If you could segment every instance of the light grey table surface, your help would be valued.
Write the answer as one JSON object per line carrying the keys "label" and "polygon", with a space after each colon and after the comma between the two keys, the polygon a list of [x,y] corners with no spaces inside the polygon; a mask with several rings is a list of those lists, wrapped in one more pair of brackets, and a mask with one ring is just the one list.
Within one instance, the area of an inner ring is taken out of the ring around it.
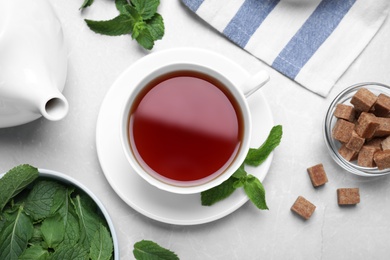
{"label": "light grey table surface", "polygon": [[[390,84],[390,20],[386,21],[378,34],[337,83],[327,98],[320,97],[293,82],[230,42],[192,13],[178,0],[162,1],[159,10],[165,20],[166,33],[163,40],[157,42],[152,52],[184,46],[203,48],[217,52],[235,61],[252,74],[263,69],[269,72],[271,80],[262,90],[271,108],[275,124],[281,124],[284,128],[284,136],[281,144],[274,153],[273,161],[264,182],[269,211],[258,211],[251,203],[247,203],[232,214],[211,223],[192,226],[180,226],[161,223],[143,216],[123,202],[109,185],[101,168],[96,151],[95,132],[100,105],[113,82],[127,67],[150,53],[139,48],[130,36],[112,37],[97,35],[88,29],[82,18],[99,19],[109,19],[118,14],[112,0],[96,0],[94,5],[83,12],[78,11],[82,1],[52,0],[53,4],[63,25],[65,36],[69,46],[69,69],[64,94],[69,99],[70,111],[66,118],[58,122],[52,122],[42,119],[17,127],[0,129],[0,171],[4,172],[19,164],[28,163],[38,167],[59,171],[75,178],[95,193],[107,208],[113,220],[118,235],[121,259],[133,259],[132,251],[134,242],[144,239],[152,240],[174,251],[183,259],[388,259],[390,251],[390,176],[371,178],[358,177],[344,171],[329,157],[322,135],[322,123],[325,111],[332,98],[340,91],[350,85],[361,82],[372,81]],[[336,189],[343,187],[360,187],[361,203],[354,207],[342,208],[337,205]],[[309,221],[304,221],[291,212],[290,208],[298,195],[304,196],[318,207]],[[330,181],[320,189],[313,189],[305,168],[323,162]]]}

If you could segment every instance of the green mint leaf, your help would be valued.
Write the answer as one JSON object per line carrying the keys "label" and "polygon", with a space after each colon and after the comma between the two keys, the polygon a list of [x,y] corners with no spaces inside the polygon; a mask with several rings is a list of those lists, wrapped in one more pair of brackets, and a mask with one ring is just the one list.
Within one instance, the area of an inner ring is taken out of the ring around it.
{"label": "green mint leaf", "polygon": [[142,17],[134,7],[130,5],[124,5],[124,9],[123,13],[126,15],[131,16],[134,21],[135,21],[134,24],[137,22],[142,22],[143,20],[143,18]]}
{"label": "green mint leaf", "polygon": [[41,246],[36,245],[32,245],[34,246],[29,247],[24,251],[22,255],[19,256],[18,260],[32,260],[30,259],[39,260],[44,260],[48,259],[49,255],[49,252]]}
{"label": "green mint leaf", "polygon": [[281,125],[277,125],[272,128],[269,135],[266,140],[259,148],[255,149],[251,148],[248,153],[247,157],[246,157],[245,161],[246,165],[257,166],[264,162],[272,151],[279,145],[282,137],[282,127]]}
{"label": "green mint leaf", "polygon": [[146,22],[146,26],[154,40],[161,40],[164,35],[165,28],[162,16],[160,14],[156,13],[153,17]]}
{"label": "green mint leaf", "polygon": [[244,164],[242,164],[233,174],[229,179],[225,181],[221,184],[215,187],[205,191],[201,192],[201,204],[204,206],[210,206],[228,197],[238,188],[243,186],[243,181],[245,181],[245,177],[247,176],[247,173],[244,168]]}
{"label": "green mint leaf", "polygon": [[70,210],[68,214],[67,215],[65,224],[64,222],[65,227],[64,238],[62,244],[69,245],[71,246],[76,244],[79,241],[80,237],[80,228],[78,219],[76,214],[74,211],[73,207],[68,208]]}
{"label": "green mint leaf", "polygon": [[169,250],[162,247],[156,243],[152,241],[147,240],[143,240],[134,244],[134,248],[133,252],[134,256],[137,260],[177,260],[179,259],[177,255],[173,252]]}
{"label": "green mint leaf", "polygon": [[240,178],[242,179],[236,180],[233,184],[233,188],[236,189],[244,186],[245,182],[245,178]]}
{"label": "green mint leaf", "polygon": [[134,39],[138,38],[138,36],[142,33],[143,33],[144,30],[146,30],[146,24],[145,22],[141,20],[141,21],[136,22],[134,25],[132,34],[132,38]]}
{"label": "green mint leaf", "polygon": [[77,244],[73,246],[62,246],[57,249],[51,256],[50,259],[53,260],[62,260],[66,259],[79,260],[83,260],[88,259],[88,250],[84,248],[81,245]]}
{"label": "green mint leaf", "polygon": [[142,17],[143,20],[147,20],[153,17],[153,16],[157,11],[158,5],[159,7],[160,1],[158,0],[131,0],[131,2],[135,8]]}
{"label": "green mint leaf", "polygon": [[90,6],[93,4],[94,0],[84,0],[84,1],[80,8],[78,9],[81,10]]}
{"label": "green mint leaf", "polygon": [[150,50],[153,48],[154,44],[154,39],[150,32],[149,32],[148,28],[145,28],[141,31],[140,31],[136,38],[135,38],[138,43],[144,48],[148,50]]}
{"label": "green mint leaf", "polygon": [[265,190],[262,184],[259,179],[252,175],[248,175],[245,182],[244,187],[245,192],[253,204],[258,208],[263,210],[268,209],[266,202],[265,195]]}
{"label": "green mint leaf", "polygon": [[245,171],[244,164],[242,164],[233,174],[232,176],[236,178],[236,179],[240,179],[245,177],[247,176],[247,172]]}
{"label": "green mint leaf", "polygon": [[72,199],[73,206],[74,204],[75,211],[79,220],[80,234],[80,241],[86,248],[90,249],[90,244],[95,234],[96,230],[98,230],[101,219],[99,219],[96,213],[97,209],[95,204],[87,195],[81,194]]}
{"label": "green mint leaf", "polygon": [[63,201],[61,207],[55,212],[60,215],[63,221],[63,225],[65,229],[64,234],[64,239],[62,243],[68,245],[74,245],[78,242],[80,235],[80,231],[79,224],[76,212],[74,207],[71,201],[71,195],[74,191],[73,186],[72,188],[68,187],[65,193],[59,192],[55,194],[54,200],[59,200]]}
{"label": "green mint leaf", "polygon": [[53,198],[59,188],[60,189],[64,187],[55,181],[43,180],[38,180],[34,185],[25,202],[25,211],[32,217],[34,221],[41,220],[51,215],[51,210],[53,206]]}
{"label": "green mint leaf", "polygon": [[208,190],[201,192],[201,204],[204,206],[210,206],[216,203],[217,202],[222,200],[228,197],[235,191],[234,184],[237,180],[238,179],[232,176],[227,180],[225,181],[221,184]]}
{"label": "green mint leaf", "polygon": [[12,198],[22,191],[26,187],[30,184],[39,176],[38,169],[29,165],[20,165],[13,168],[6,173],[0,180],[0,213],[5,206],[10,200]]}
{"label": "green mint leaf", "polygon": [[121,15],[125,15],[129,16],[133,19],[134,23],[133,27],[137,22],[143,22],[143,18],[142,17],[135,7],[129,4],[127,0],[115,0],[116,7],[118,11],[119,11]]}
{"label": "green mint leaf", "polygon": [[102,224],[100,224],[98,230],[96,231],[92,241],[91,240],[90,257],[93,260],[110,260],[112,256],[113,248],[113,243],[109,232],[106,227]]}
{"label": "green mint leaf", "polygon": [[41,225],[38,223],[34,225],[34,227],[33,234],[29,241],[30,246],[31,245],[34,245],[41,246],[43,241],[43,236],[41,230]]}
{"label": "green mint leaf", "polygon": [[115,0],[115,4],[117,9],[120,13],[121,14],[128,14],[126,10],[126,6],[130,5],[129,4],[127,0]]}
{"label": "green mint leaf", "polygon": [[51,215],[52,215],[62,208],[63,204],[69,203],[68,198],[68,193],[69,191],[67,187],[60,185],[56,190],[56,191],[53,196],[53,201],[52,206],[50,210]]}
{"label": "green mint leaf", "polygon": [[0,234],[0,259],[17,259],[23,252],[27,248],[28,240],[32,237],[33,233],[33,224],[31,220],[25,213],[21,205],[17,210],[9,214],[8,213],[4,214],[6,219],[6,223],[4,228]]}
{"label": "green mint leaf", "polygon": [[5,225],[5,222],[6,220],[4,216],[3,217],[1,213],[0,215],[0,235],[2,231],[2,230]]}
{"label": "green mint leaf", "polygon": [[97,21],[85,19],[85,21],[90,29],[96,33],[106,35],[113,36],[117,36],[127,34],[132,32],[135,22],[135,21],[132,16],[123,14],[120,15],[110,20],[102,21]]}
{"label": "green mint leaf", "polygon": [[64,223],[60,215],[58,214],[57,214],[55,215],[47,218],[43,220],[41,227],[41,230],[44,241],[45,241],[49,248],[56,249],[61,242],[63,241],[64,237],[65,228]]}

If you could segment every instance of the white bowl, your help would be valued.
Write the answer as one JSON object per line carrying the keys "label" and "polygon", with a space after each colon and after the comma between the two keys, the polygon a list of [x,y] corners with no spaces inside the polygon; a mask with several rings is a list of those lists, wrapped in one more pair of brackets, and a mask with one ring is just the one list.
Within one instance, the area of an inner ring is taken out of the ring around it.
{"label": "white bowl", "polygon": [[97,196],[92,193],[88,188],[76,180],[62,173],[50,170],[42,169],[38,169],[40,177],[52,178],[58,181],[75,186],[87,194],[96,204],[103,215],[108,225],[111,235],[113,241],[114,253],[114,259],[119,260],[119,246],[117,237],[113,222],[108,212],[102,203]]}
{"label": "white bowl", "polygon": [[[38,169],[39,173],[39,177],[38,178],[42,177],[52,179],[68,185],[71,185],[79,189],[89,196],[96,204],[99,209],[103,215],[107,223],[113,242],[113,252],[115,260],[120,260],[119,253],[119,246],[117,237],[113,222],[108,212],[102,203],[97,196],[92,193],[88,188],[76,180],[62,173],[51,170],[43,169]],[[3,175],[5,174],[0,174],[0,179]]]}

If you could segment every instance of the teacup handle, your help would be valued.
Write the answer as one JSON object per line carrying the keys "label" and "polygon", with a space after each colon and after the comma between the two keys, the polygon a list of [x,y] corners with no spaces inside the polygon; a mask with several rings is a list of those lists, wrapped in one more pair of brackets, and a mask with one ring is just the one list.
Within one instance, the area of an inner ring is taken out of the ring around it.
{"label": "teacup handle", "polygon": [[252,76],[243,83],[241,87],[243,91],[245,97],[247,98],[259,89],[268,82],[270,78],[268,73],[265,71],[261,71]]}

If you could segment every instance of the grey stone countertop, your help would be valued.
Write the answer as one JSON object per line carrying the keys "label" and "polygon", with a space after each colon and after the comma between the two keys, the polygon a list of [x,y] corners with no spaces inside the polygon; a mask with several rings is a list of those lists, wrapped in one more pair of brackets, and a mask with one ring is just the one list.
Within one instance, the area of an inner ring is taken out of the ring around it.
{"label": "grey stone countertop", "polygon": [[[40,168],[55,170],[76,178],[99,197],[111,215],[118,235],[121,259],[134,259],[132,252],[134,243],[143,239],[152,240],[176,252],[181,259],[384,259],[388,259],[390,234],[390,176],[367,178],[350,174],[338,166],[329,155],[323,138],[322,125],[325,113],[330,102],[341,90],[355,83],[373,81],[390,85],[390,22],[389,18],[374,39],[336,84],[325,99],[296,84],[227,40],[186,8],[179,0],[162,1],[158,11],[165,17],[166,34],[162,40],[157,42],[152,52],[177,47],[195,47],[215,51],[235,61],[251,74],[263,69],[269,72],[271,80],[262,90],[272,112],[274,123],[283,125],[284,135],[280,146],[274,151],[272,163],[264,182],[269,210],[261,211],[248,202],[229,215],[209,223],[188,226],[163,223],[144,216],[125,203],[110,186],[101,168],[97,154],[95,137],[97,120],[101,104],[112,83],[126,68],[149,53],[140,48],[129,36],[111,37],[98,35],[89,30],[83,19],[110,19],[117,13],[113,1],[95,1],[94,5],[83,12],[78,11],[82,1],[59,1],[51,1],[62,23],[66,39],[69,45],[69,68],[66,86],[63,92],[69,101],[70,110],[66,118],[57,122],[50,122],[42,118],[27,124],[10,128],[0,129],[0,172],[4,172],[17,165],[28,163]],[[338,207],[336,189],[345,187],[360,187],[361,202],[354,207]],[[305,221],[289,210],[299,194],[314,203],[317,208],[309,220]],[[311,185],[306,168],[322,162],[330,180],[325,186],[316,189]]]}

